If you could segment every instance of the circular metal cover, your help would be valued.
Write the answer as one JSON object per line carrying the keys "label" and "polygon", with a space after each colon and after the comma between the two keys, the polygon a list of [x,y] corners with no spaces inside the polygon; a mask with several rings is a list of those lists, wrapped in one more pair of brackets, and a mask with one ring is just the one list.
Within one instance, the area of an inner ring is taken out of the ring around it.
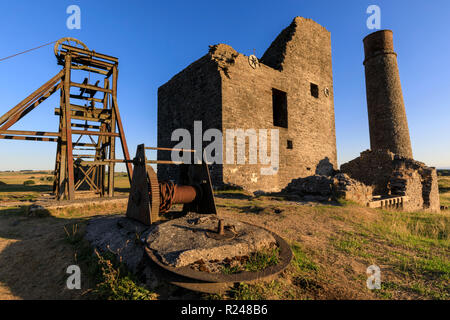
{"label": "circular metal cover", "polygon": [[[257,226],[270,233],[276,240],[279,250],[279,264],[271,266],[263,270],[255,272],[250,272],[246,271],[233,274],[209,273],[195,270],[188,266],[182,267],[173,267],[162,263],[158,257],[158,253],[145,245],[145,250],[149,258],[157,265],[165,271],[169,282],[175,285],[191,290],[208,293],[223,293],[232,288],[237,283],[243,282],[250,283],[257,282],[263,280],[270,280],[274,278],[281,272],[286,269],[293,257],[292,251],[288,243],[275,233],[267,229]],[[252,224],[246,223],[253,226]]]}

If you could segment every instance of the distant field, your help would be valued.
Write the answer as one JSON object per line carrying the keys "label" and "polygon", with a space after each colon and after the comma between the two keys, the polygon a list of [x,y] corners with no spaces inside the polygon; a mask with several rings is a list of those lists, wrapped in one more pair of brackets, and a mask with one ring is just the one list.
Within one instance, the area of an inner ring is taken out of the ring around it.
{"label": "distant field", "polygon": [[448,175],[443,175],[441,171],[437,171],[442,174],[438,177],[439,183],[439,188],[441,205],[444,206],[450,206],[450,170],[445,170],[448,171]]}
{"label": "distant field", "polygon": [[[52,183],[53,176],[51,171],[41,171],[33,172],[28,171],[24,172],[0,172],[0,201],[21,201],[32,200],[38,197],[40,193],[52,192]],[[32,184],[23,185],[25,181],[32,181]]]}
{"label": "distant field", "polygon": [[[0,172],[0,201],[17,201],[32,200],[38,197],[42,193],[47,193],[52,191],[53,181],[48,180],[53,178],[51,171],[25,171],[23,172]],[[450,206],[450,170],[438,170],[439,188],[441,205],[446,206]],[[119,172],[115,174],[115,192],[128,192],[130,187],[127,173],[123,172]],[[34,182],[33,184],[23,185],[26,180],[30,180]]]}
{"label": "distant field", "polygon": [[[36,199],[40,194],[52,192],[53,180],[53,175],[52,171],[23,171],[19,172],[0,172],[0,201],[24,201]],[[122,172],[115,173],[115,191],[120,192],[128,192],[130,186],[129,183],[127,174]]]}
{"label": "distant field", "polygon": [[450,169],[439,169],[438,171],[437,169],[438,176],[450,176]]}

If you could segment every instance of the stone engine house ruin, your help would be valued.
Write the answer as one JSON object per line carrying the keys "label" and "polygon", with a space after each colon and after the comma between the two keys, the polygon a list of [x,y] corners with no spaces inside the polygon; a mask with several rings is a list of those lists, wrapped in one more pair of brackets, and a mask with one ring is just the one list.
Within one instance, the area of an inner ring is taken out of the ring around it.
{"label": "stone engine house ruin", "polygon": [[[215,164],[211,166],[211,176],[214,186],[237,185],[249,191],[282,192],[295,193],[303,197],[319,197],[319,200],[341,197],[373,207],[393,207],[410,211],[425,210],[438,212],[440,208],[436,169],[414,160],[411,145],[397,62],[397,55],[394,50],[392,30],[383,30],[372,33],[364,39],[366,90],[371,149],[363,152],[361,156],[343,165],[337,170],[337,160],[330,32],[310,19],[296,17],[288,27],[281,32],[258,61],[254,56],[245,56],[226,44],[211,45],[207,54],[176,75],[158,89],[158,145],[172,147],[179,141],[171,141],[172,132],[180,127],[186,129],[194,136],[194,121],[202,121],[202,131],[213,128],[225,133],[226,129],[279,129],[279,164],[275,175],[261,175],[262,164]],[[176,166],[158,166],[158,177],[165,180],[177,176]],[[158,160],[170,160],[170,154],[158,151]],[[250,141],[248,137],[245,141],[247,161]],[[228,146],[224,141],[222,148],[224,157]]]}
{"label": "stone engine house ruin", "polygon": [[[178,128],[186,128],[194,137],[194,121],[202,121],[203,132],[213,127],[224,133],[228,129],[279,129],[279,165],[274,175],[262,175],[260,169],[268,166],[263,164],[229,164],[225,163],[211,165],[211,178],[215,186],[228,185],[239,185],[250,191],[280,191],[294,178],[310,176],[319,173],[330,174],[337,164],[330,32],[312,20],[296,17],[288,27],[281,32],[258,61],[254,56],[245,56],[226,44],[211,45],[207,54],[187,67],[158,89],[158,145],[172,147],[178,142],[171,141],[172,132]],[[175,166],[158,166],[158,178],[165,179],[176,176]],[[158,152],[158,160],[170,160],[170,153]],[[248,161],[249,138],[245,141]],[[224,157],[226,145],[224,141],[223,145]],[[268,154],[271,150],[269,139]]]}

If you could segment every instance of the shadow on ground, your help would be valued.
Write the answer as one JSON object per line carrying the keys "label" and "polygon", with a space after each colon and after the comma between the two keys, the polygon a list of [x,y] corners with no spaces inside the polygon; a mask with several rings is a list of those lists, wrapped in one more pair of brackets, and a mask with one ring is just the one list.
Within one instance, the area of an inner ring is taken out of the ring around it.
{"label": "shadow on ground", "polygon": [[33,185],[13,184],[7,184],[5,185],[0,185],[0,192],[51,192],[52,190],[52,186],[50,185]]}
{"label": "shadow on ground", "polygon": [[236,199],[243,200],[241,199],[248,200],[249,200],[253,198],[253,196],[242,193],[230,192],[222,192],[218,193],[215,193],[215,197],[217,198],[228,199]]}
{"label": "shadow on ground", "polygon": [[[68,241],[68,235],[72,236],[77,232],[83,234],[89,217],[81,218],[69,218],[52,216],[49,212],[40,212],[38,216],[30,216],[26,214],[24,209],[18,208],[0,209],[0,299],[90,299],[95,298],[91,292],[95,285],[87,270],[83,270],[83,263],[77,259],[80,255],[77,248]],[[198,294],[191,293],[167,283],[156,292],[161,298],[190,299],[199,298]],[[67,267],[74,264],[80,264],[81,270],[81,290],[68,290],[66,285],[68,274],[66,273]]]}

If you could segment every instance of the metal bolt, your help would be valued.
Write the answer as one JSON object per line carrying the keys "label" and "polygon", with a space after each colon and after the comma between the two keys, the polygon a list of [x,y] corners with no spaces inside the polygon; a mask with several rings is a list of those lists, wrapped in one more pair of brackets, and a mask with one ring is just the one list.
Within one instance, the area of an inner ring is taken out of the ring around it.
{"label": "metal bolt", "polygon": [[223,219],[219,219],[218,224],[218,228],[217,233],[220,235],[224,235],[224,226]]}

